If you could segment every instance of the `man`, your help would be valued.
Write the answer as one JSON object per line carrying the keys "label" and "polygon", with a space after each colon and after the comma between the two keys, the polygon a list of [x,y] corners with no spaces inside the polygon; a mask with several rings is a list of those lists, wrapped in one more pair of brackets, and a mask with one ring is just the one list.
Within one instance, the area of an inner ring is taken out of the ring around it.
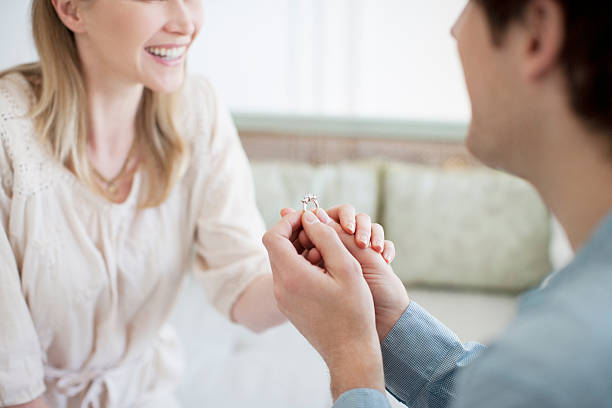
{"label": "man", "polygon": [[[409,407],[612,407],[612,106],[611,15],[607,1],[558,0],[471,0],[451,31],[457,43],[472,104],[472,120],[467,141],[469,150],[485,163],[531,181],[563,226],[577,255],[571,265],[549,277],[542,287],[522,296],[518,316],[497,341],[487,348],[477,344],[462,344],[454,334],[414,302],[410,301],[399,279],[374,250],[357,248],[350,236],[337,226],[335,213],[289,212],[264,238],[274,272],[276,297],[280,308],[321,354],[330,370],[335,408],[389,406],[384,394],[385,387]],[[302,228],[324,261],[318,266],[309,262],[292,246]]]}

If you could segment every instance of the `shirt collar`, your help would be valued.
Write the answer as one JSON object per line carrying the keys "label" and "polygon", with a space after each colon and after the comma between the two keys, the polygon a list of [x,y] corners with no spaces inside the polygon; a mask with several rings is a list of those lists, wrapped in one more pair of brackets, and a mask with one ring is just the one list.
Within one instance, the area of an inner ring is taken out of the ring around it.
{"label": "shirt collar", "polygon": [[610,211],[599,224],[595,231],[590,237],[587,242],[576,254],[573,260],[567,266],[548,278],[543,282],[542,287],[545,287],[554,282],[559,281],[564,281],[575,275],[576,269],[585,269],[585,266],[592,263],[602,263],[612,266],[612,211]]}

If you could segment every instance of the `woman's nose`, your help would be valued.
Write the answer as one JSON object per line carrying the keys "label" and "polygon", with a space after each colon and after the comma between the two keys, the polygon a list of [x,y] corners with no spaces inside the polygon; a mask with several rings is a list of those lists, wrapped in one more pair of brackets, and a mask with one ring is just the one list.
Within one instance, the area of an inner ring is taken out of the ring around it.
{"label": "woman's nose", "polygon": [[177,0],[175,1],[170,1],[170,16],[168,24],[166,26],[166,30],[172,33],[184,35],[192,35],[195,30],[195,26],[191,11],[183,0]]}

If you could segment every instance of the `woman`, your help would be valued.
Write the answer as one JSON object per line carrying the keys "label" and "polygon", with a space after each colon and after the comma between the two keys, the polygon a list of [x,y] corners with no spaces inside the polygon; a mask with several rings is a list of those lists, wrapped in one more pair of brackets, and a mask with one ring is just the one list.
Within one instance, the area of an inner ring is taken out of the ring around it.
{"label": "woman", "polygon": [[[202,23],[201,0],[140,1],[70,0],[33,0],[32,21],[41,63],[16,67],[0,76],[0,325],[0,406],[55,407],[176,406],[172,393],[180,366],[180,349],[174,332],[164,324],[176,299],[183,274],[193,266],[214,306],[228,317],[258,332],[285,321],[273,300],[269,261],[260,240],[264,227],[255,205],[250,169],[229,115],[221,106],[207,81],[185,78],[185,56]],[[371,238],[379,252],[383,252],[382,229],[363,215],[356,217],[351,206],[332,211],[348,231],[355,220],[366,244]],[[308,257],[313,262],[321,262],[315,250]]]}

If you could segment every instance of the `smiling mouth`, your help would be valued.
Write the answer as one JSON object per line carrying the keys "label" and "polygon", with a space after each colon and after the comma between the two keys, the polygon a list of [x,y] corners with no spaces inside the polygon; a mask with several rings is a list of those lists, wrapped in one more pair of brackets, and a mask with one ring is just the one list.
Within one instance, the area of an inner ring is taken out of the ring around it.
{"label": "smiling mouth", "polygon": [[150,54],[158,58],[169,61],[173,61],[178,60],[183,57],[186,51],[187,47],[185,46],[178,47],[167,48],[161,47],[146,47],[145,50]]}

